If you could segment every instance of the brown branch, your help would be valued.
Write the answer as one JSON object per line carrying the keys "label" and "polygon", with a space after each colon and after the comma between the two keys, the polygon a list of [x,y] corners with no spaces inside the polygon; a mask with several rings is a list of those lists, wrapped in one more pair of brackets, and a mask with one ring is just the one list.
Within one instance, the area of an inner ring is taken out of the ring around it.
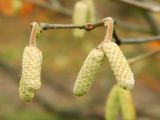
{"label": "brown branch", "polygon": [[154,36],[142,38],[125,38],[121,40],[120,38],[120,44],[137,44],[144,43],[157,41],[160,42],[160,35],[156,36]]}
{"label": "brown branch", "polygon": [[145,33],[150,33],[150,32],[149,28],[143,25],[139,25],[131,23],[125,22],[127,21],[122,21],[116,20],[116,26],[120,27],[126,30],[137,32],[140,33],[138,32]]}
{"label": "brown branch", "polygon": [[71,24],[54,24],[44,23],[40,23],[40,27],[42,30],[55,29],[76,29],[74,28],[79,29],[83,29],[87,31],[90,31],[97,27],[104,26],[104,21],[106,21],[106,19],[103,19],[95,23],[89,23],[81,25]]}
{"label": "brown branch", "polygon": [[24,0],[24,1],[32,4],[42,8],[57,12],[63,15],[70,17],[72,16],[72,11],[70,9],[66,8],[65,8],[62,6],[61,5],[58,1],[53,1],[56,2],[51,4],[47,3],[43,3],[37,0]]}
{"label": "brown branch", "polygon": [[150,3],[146,3],[134,0],[120,0],[120,2],[122,2],[136,7],[146,10],[154,12],[160,12],[160,6],[155,4]]}
{"label": "brown branch", "polygon": [[[40,27],[41,30],[57,29],[83,29],[87,31],[89,31],[93,30],[97,27],[101,27],[104,26],[104,22],[108,19],[106,18],[103,19],[97,22],[93,23],[89,23],[81,25],[71,24],[54,24],[44,23],[40,23],[39,27]],[[150,42],[156,41],[160,41],[160,35],[156,36],[149,37],[143,38],[126,38],[120,39],[117,34],[114,28],[113,36],[116,40],[116,43],[120,45],[123,44],[136,44]],[[115,21],[114,22],[115,24]]]}
{"label": "brown branch", "polygon": [[154,41],[160,42],[160,35],[148,37],[142,38],[123,38],[121,39],[118,35],[115,29],[114,29],[113,33],[113,37],[114,37],[116,41],[115,41],[118,45],[125,44],[137,44],[151,42],[156,42]]}
{"label": "brown branch", "polygon": [[144,54],[137,56],[133,58],[128,59],[129,64],[133,64],[137,62],[150,57],[153,56],[160,54],[160,49],[156,49],[158,50],[154,50]]}

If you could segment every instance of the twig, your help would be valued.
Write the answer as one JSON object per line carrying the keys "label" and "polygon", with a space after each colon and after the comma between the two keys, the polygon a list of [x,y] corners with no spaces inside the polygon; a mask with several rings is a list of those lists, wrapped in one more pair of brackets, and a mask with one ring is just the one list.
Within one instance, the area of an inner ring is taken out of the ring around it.
{"label": "twig", "polygon": [[160,42],[160,35],[156,36],[147,37],[143,38],[123,38],[121,39],[118,35],[115,29],[114,29],[113,33],[113,37],[114,37],[116,41],[115,41],[118,45],[125,44],[137,44],[150,42],[154,42],[155,41]]}
{"label": "twig", "polygon": [[156,36],[155,36],[143,38],[128,38],[120,39],[120,44],[134,44],[145,43],[150,42],[159,41],[160,43],[160,35]]}
{"label": "twig", "polygon": [[122,2],[136,7],[146,10],[154,12],[160,12],[160,6],[159,5],[155,5],[151,3],[146,3],[134,0],[120,0],[120,2]]}
{"label": "twig", "polygon": [[129,64],[133,64],[137,62],[146,58],[160,54],[160,49],[156,49],[158,50],[151,51],[147,53],[137,56],[133,58],[131,58],[128,60]]}
{"label": "twig", "polygon": [[[97,27],[105,26],[104,25],[104,21],[105,23],[106,19],[107,18],[103,19],[95,23],[89,23],[81,25],[71,24],[54,24],[44,23],[40,23],[39,27],[40,27],[41,30],[58,29],[76,29],[74,28],[79,29],[83,29],[87,31],[89,31],[93,30]],[[143,38],[126,38],[120,39],[117,34],[114,28],[113,36],[116,40],[116,43],[120,45],[123,44],[136,44],[150,42],[156,41],[160,41],[160,35],[156,36],[149,37]]]}
{"label": "twig", "polygon": [[146,33],[150,33],[150,32],[149,28],[143,25],[139,25],[131,23],[125,22],[127,21],[122,21],[116,20],[116,26],[118,26],[126,30],[137,32]]}
{"label": "twig", "polygon": [[57,3],[53,4],[54,3],[51,4],[47,3],[43,3],[37,0],[24,0],[27,2],[35,5],[39,7],[53,11],[55,11],[63,15],[70,17],[72,16],[72,11],[70,9],[66,8],[65,8],[58,3],[58,5],[56,0],[55,2]]}
{"label": "twig", "polygon": [[55,29],[75,29],[73,28],[79,29],[83,29],[87,31],[93,30],[93,29],[97,27],[104,26],[104,23],[105,19],[104,19],[102,20],[101,20],[95,23],[89,23],[81,25],[71,24],[54,24],[44,23],[40,23],[40,27],[42,30]]}

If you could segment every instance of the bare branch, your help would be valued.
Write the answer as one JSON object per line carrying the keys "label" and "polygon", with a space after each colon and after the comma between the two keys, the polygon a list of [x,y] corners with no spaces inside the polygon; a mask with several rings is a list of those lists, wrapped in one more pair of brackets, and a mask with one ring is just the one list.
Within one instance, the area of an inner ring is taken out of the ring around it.
{"label": "bare branch", "polygon": [[142,38],[121,38],[123,39],[119,38],[119,37],[115,29],[114,29],[113,33],[113,37],[114,37],[116,41],[115,41],[118,45],[125,44],[137,44],[150,42],[159,41],[160,43],[160,35],[148,37]]}
{"label": "bare branch", "polygon": [[[54,24],[44,23],[40,23],[39,27],[40,27],[41,30],[58,29],[83,29],[87,31],[89,31],[93,30],[97,27],[101,27],[104,26],[104,22],[106,21],[106,18],[103,19],[95,23],[89,23],[81,25],[73,24]],[[120,39],[117,34],[114,28],[113,36],[116,40],[116,42],[118,45],[125,44],[136,44],[150,42],[156,41],[160,41],[160,35],[156,36],[149,37],[143,38],[126,38]]]}
{"label": "bare branch", "polygon": [[55,3],[56,4],[51,3],[53,4],[45,3],[43,3],[37,0],[24,0],[27,2],[35,5],[39,7],[53,11],[55,11],[63,15],[70,17],[72,16],[72,11],[70,9],[66,8],[63,7],[63,5],[62,7],[58,1],[54,1]]}
{"label": "bare branch", "polygon": [[158,41],[160,42],[160,35],[156,36],[155,36],[143,38],[125,38],[120,41],[121,44],[134,44],[145,43],[149,42]]}
{"label": "bare branch", "polygon": [[137,56],[133,58],[131,58],[128,60],[129,64],[133,64],[137,62],[146,58],[160,54],[160,49],[156,49],[158,50],[154,50],[144,54]]}
{"label": "bare branch", "polygon": [[40,27],[42,30],[55,29],[76,29],[74,28],[79,29],[83,29],[87,31],[93,30],[93,29],[97,27],[104,26],[104,23],[105,19],[104,19],[102,20],[101,20],[95,23],[89,23],[81,25],[73,24],[52,24],[44,23],[40,23]]}
{"label": "bare branch", "polygon": [[160,6],[155,4],[150,3],[146,3],[134,0],[120,0],[120,2],[122,2],[136,7],[146,10],[154,12],[160,12]]}

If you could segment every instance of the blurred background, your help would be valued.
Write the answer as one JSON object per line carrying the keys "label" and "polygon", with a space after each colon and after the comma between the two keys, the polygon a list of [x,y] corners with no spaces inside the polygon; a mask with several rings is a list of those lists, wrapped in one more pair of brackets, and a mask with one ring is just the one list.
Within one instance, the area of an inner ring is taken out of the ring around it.
{"label": "blurred background", "polygon": [[[40,22],[66,24],[72,23],[72,18],[73,8],[76,0],[0,0],[0,24],[1,28],[0,33],[0,110],[0,120],[104,120],[104,115],[105,103],[109,92],[116,81],[107,60],[105,62],[101,70],[98,74],[89,93],[83,97],[78,98],[73,95],[72,90],[75,80],[80,68],[89,52],[99,44],[104,39],[106,28],[102,27],[97,28],[93,31],[87,32],[83,38],[77,38],[73,36],[73,32],[71,29],[65,30],[59,29],[43,31],[37,41],[38,48],[42,50],[43,54],[42,75],[41,79],[42,83],[42,87],[38,91],[34,99],[30,103],[22,102],[19,97],[18,86],[21,74],[21,64],[23,51],[24,47],[28,45],[31,30],[30,23],[34,21]],[[115,30],[120,38],[136,38],[143,38],[151,36],[156,36],[160,35],[160,12],[154,11],[123,2],[123,0],[94,0],[97,20],[110,16],[114,18],[117,21]],[[135,75],[136,84],[132,92],[135,105],[136,106],[137,120],[160,120],[160,55],[156,54],[148,57],[142,60],[138,61],[131,65]],[[133,44],[121,44],[120,46],[125,55],[128,59],[153,51],[159,48],[160,42],[147,42],[149,43]],[[149,0],[141,1],[152,9],[154,5],[160,7],[160,0]]]}

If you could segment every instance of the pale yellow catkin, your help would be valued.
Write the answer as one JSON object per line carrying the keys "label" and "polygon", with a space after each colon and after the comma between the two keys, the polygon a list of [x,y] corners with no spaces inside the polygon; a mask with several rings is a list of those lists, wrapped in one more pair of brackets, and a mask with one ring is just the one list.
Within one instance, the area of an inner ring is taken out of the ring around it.
{"label": "pale yellow catkin", "polygon": [[119,93],[119,85],[115,85],[110,92],[108,97],[107,98],[107,99],[105,107],[105,119],[108,120],[116,120],[118,116],[119,110],[120,112],[120,108]]}
{"label": "pale yellow catkin", "polygon": [[126,120],[136,120],[136,115],[135,108],[132,97],[131,92],[129,90],[125,90],[121,88],[119,90],[119,97],[120,103],[122,114],[123,119]]}
{"label": "pale yellow catkin", "polygon": [[30,45],[26,47],[25,48],[23,53],[22,68],[22,74],[20,82],[19,87],[20,98],[25,101],[30,101],[34,96],[36,91],[40,88],[41,84],[40,78],[41,74],[42,55],[42,53],[36,46]]}
{"label": "pale yellow catkin", "polygon": [[[86,3],[82,1],[78,1],[78,3],[77,1],[74,7],[73,20],[74,25],[75,24],[82,25],[86,23],[87,21],[87,19],[88,7]],[[83,37],[85,33],[85,30],[81,29],[74,29],[73,32],[74,36],[77,37]]]}
{"label": "pale yellow catkin", "polygon": [[122,88],[126,89],[130,89],[134,87],[134,77],[129,65],[125,57],[120,49],[116,43],[112,42],[105,42],[103,45],[103,49],[105,53],[106,56],[108,57],[110,65],[113,71],[117,81],[118,81],[118,83]]}
{"label": "pale yellow catkin", "polygon": [[82,96],[86,94],[90,88],[92,83],[94,80],[94,78],[99,69],[101,65],[103,60],[104,60],[104,54],[103,50],[97,49],[98,48],[94,49],[90,52],[88,56],[84,62],[82,67],[81,68],[76,80],[73,90],[73,93],[77,96]]}

